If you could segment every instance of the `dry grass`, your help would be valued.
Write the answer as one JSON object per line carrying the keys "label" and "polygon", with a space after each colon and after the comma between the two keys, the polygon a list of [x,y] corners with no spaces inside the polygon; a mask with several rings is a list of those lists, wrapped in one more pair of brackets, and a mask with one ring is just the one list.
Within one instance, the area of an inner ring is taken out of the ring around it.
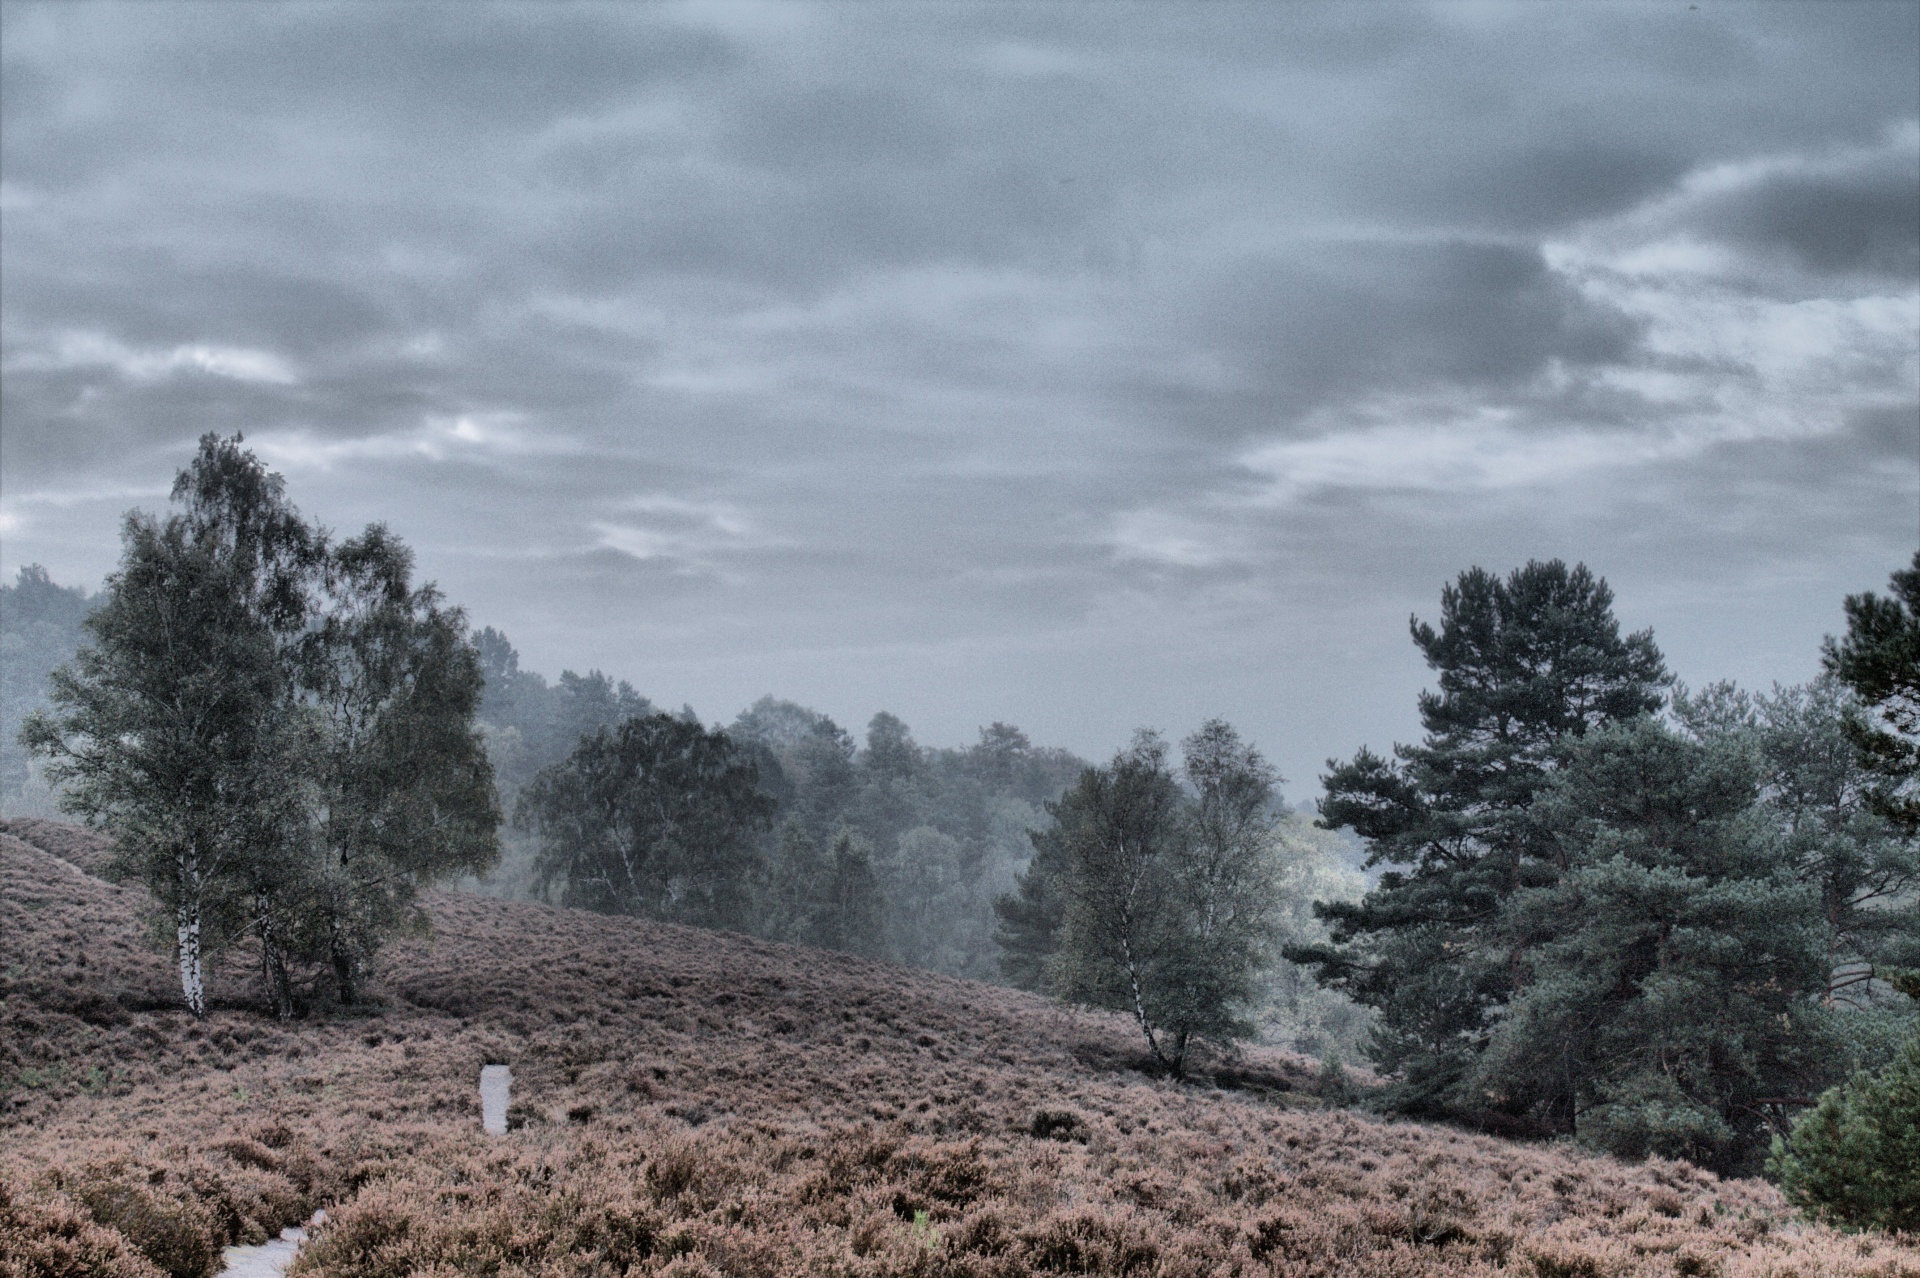
{"label": "dry grass", "polygon": [[[1308,1061],[1257,1050],[1186,1087],[1143,1076],[1127,1025],[1005,990],[745,938],[469,897],[433,897],[434,939],[390,950],[377,1013],[276,1025],[252,1006],[244,954],[219,975],[215,1011],[199,1025],[169,1006],[169,966],[138,944],[138,892],[106,886],[45,849],[97,866],[98,845],[54,828],[0,834],[1,1136],[0,1273],[192,1273],[210,1245],[265,1236],[325,1204],[332,1217],[295,1272],[344,1275],[833,1274],[1450,1275],[1920,1278],[1920,1250],[1896,1238],[1844,1235],[1796,1221],[1770,1187],[1659,1162],[1642,1165],[1318,1108]],[[480,1134],[476,1075],[488,1061],[514,1067],[516,1130],[501,1139]]]}

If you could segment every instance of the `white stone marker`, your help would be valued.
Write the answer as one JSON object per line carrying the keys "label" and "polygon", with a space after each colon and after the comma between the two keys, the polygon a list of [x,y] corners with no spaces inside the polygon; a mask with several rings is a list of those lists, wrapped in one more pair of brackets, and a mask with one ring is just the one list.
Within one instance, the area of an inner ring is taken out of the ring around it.
{"label": "white stone marker", "polygon": [[486,1132],[493,1135],[501,1135],[507,1131],[507,1116],[512,1073],[507,1065],[485,1065],[481,1071],[479,1084],[483,1114],[483,1125]]}

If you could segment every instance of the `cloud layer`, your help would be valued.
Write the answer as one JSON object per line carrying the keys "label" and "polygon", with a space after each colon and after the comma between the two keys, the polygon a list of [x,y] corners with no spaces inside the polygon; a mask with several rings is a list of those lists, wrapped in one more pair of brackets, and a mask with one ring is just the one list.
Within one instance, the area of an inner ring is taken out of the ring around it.
{"label": "cloud layer", "polygon": [[199,432],[244,430],[310,513],[339,528],[387,519],[474,619],[505,628],[533,668],[598,665],[715,718],[772,689],[858,724],[884,706],[941,742],[997,717],[1094,754],[1146,721],[1181,732],[1209,713],[1233,716],[1279,759],[1303,796],[1325,754],[1410,735],[1419,668],[1403,627],[1455,571],[1561,554],[1609,576],[1631,625],[1651,624],[1686,677],[1806,678],[1843,593],[1880,584],[1920,532],[1920,10],[1871,2],[1840,6],[861,6],[778,4],[487,6],[6,4],[0,167],[0,569],[42,561],[61,579],[95,583],[114,563],[118,513],[158,502]]}

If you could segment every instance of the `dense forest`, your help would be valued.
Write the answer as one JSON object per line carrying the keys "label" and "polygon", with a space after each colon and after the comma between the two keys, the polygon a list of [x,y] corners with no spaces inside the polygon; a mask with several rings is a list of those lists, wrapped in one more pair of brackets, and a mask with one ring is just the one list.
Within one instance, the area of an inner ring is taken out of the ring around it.
{"label": "dense forest", "polygon": [[270,1003],[287,1020],[316,998],[351,1004],[383,939],[425,923],[416,894],[438,881],[595,911],[731,931],[1019,986],[1132,1018],[1153,1068],[1180,1079],[1192,1054],[1259,1037],[1326,1058],[1364,1058],[1388,1082],[1372,1102],[1395,1111],[1749,1174],[1767,1167],[1805,1200],[1853,1220],[1910,1222],[1920,1052],[1920,556],[1880,594],[1850,596],[1817,681],[1763,692],[1678,683],[1649,632],[1621,634],[1608,584],[1582,565],[1533,561],[1503,577],[1472,567],[1442,588],[1438,626],[1414,617],[1410,635],[1438,681],[1418,698],[1423,740],[1329,762],[1314,823],[1285,804],[1274,769],[1226,721],[1212,720],[1176,744],[1145,728],[1105,764],[1091,764],[995,721],[967,748],[927,748],[885,711],[855,736],[821,712],[767,695],[723,726],[669,711],[598,671],[547,679],[523,669],[510,641],[411,580],[412,555],[379,524],[346,541],[305,522],[240,441],[208,436],[175,487],[176,514],[128,516],[122,566],[94,600],[28,568],[3,595],[8,726],[44,763],[7,756],[8,810],[58,801],[116,836],[118,874],[141,878],[173,920],[186,1003],[199,1013],[201,955],[242,940],[256,946]]}

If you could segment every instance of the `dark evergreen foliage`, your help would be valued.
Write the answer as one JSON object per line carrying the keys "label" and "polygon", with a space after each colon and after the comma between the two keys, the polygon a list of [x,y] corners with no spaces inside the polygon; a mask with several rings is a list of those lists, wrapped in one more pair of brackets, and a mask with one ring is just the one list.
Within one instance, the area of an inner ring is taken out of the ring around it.
{"label": "dark evergreen foliage", "polygon": [[1439,677],[1439,687],[1419,696],[1425,739],[1417,746],[1396,746],[1392,761],[1364,750],[1346,764],[1330,761],[1320,813],[1329,828],[1351,828],[1369,844],[1369,864],[1392,867],[1362,902],[1324,906],[1335,943],[1289,951],[1289,958],[1316,966],[1323,981],[1381,1012],[1374,1053],[1377,1064],[1403,1075],[1396,1101],[1409,1110],[1435,1112],[1476,1102],[1459,1088],[1520,976],[1520,956],[1501,939],[1496,924],[1502,903],[1521,888],[1551,884],[1563,867],[1531,816],[1532,803],[1554,768],[1564,741],[1658,708],[1669,677],[1649,632],[1621,636],[1607,585],[1584,568],[1556,561],[1530,563],[1503,579],[1474,567],[1443,589],[1440,627],[1412,620],[1412,638]]}
{"label": "dark evergreen foliage", "polygon": [[1820,1218],[1847,1225],[1920,1233],[1920,1032],[1910,1036],[1899,1056],[1880,1071],[1859,1071],[1842,1085],[1828,1090],[1794,1126],[1789,1139],[1774,1138],[1768,1169],[1791,1199]]}
{"label": "dark evergreen foliage", "polygon": [[1745,730],[1683,735],[1648,717],[1599,729],[1569,747],[1565,763],[1536,801],[1536,816],[1564,865],[1554,883],[1519,889],[1504,905],[1497,933],[1521,957],[1518,985],[1470,1076],[1472,1088],[1513,1112],[1531,1112],[1611,1153],[1685,1158],[1727,1172],[1753,1172],[1785,1099],[1804,1095],[1835,1072],[1838,1056],[1833,1015],[1820,1002],[1832,966],[1819,886],[1794,876],[1776,829],[1759,803],[1763,762]]}
{"label": "dark evergreen foliage", "polygon": [[1850,736],[1871,762],[1882,781],[1875,794],[1876,805],[1911,831],[1920,831],[1920,551],[1916,551],[1911,567],[1892,574],[1888,598],[1870,592],[1845,598],[1844,607],[1848,628],[1843,640],[1826,640],[1824,658],[1827,669],[1856,692],[1864,708],[1849,724]]}

